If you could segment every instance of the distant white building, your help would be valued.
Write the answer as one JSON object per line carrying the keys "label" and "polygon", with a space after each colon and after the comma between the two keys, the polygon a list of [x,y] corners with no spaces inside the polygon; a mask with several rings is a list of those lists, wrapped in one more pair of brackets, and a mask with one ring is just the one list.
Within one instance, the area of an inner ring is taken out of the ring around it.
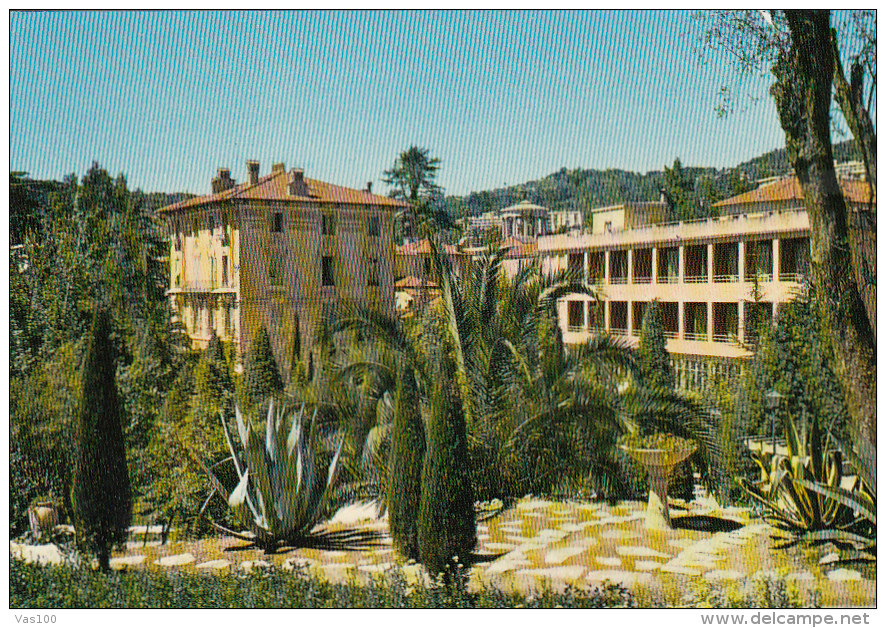
{"label": "distant white building", "polygon": [[[797,179],[783,179],[715,204],[721,217],[678,222],[671,219],[664,203],[636,203],[592,209],[593,226],[589,233],[554,235],[538,239],[537,248],[544,273],[573,268],[597,289],[597,298],[576,294],[563,298],[557,306],[564,341],[569,344],[582,343],[597,332],[626,336],[636,344],[646,309],[653,299],[659,299],[668,350],[674,358],[679,385],[687,386],[707,376],[712,368],[732,373],[737,366],[736,358],[748,357],[747,343],[756,337],[758,321],[773,318],[779,307],[797,297],[809,267],[809,221]],[[853,225],[864,223],[856,214],[869,213],[867,185],[859,181],[842,180],[842,189],[852,211]],[[875,244],[862,253],[875,259]],[[875,304],[873,289],[866,299]]]}
{"label": "distant white building", "polygon": [[580,232],[583,228],[583,212],[579,210],[553,210],[549,212],[549,229],[550,233],[556,233],[563,230],[568,231],[579,230]]}

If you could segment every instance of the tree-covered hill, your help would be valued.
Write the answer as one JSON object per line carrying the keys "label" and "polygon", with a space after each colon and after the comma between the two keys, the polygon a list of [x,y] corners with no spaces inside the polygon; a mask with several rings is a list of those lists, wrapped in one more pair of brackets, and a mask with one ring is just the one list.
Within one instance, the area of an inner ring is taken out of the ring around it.
{"label": "tree-covered hill", "polygon": [[[713,203],[753,188],[756,182],[763,178],[787,174],[789,166],[784,149],[777,149],[731,168],[715,168],[685,167],[677,161],[663,170],[640,173],[614,169],[600,170],[563,168],[541,179],[503,188],[482,191],[463,196],[446,196],[443,202],[446,211],[457,219],[503,208],[525,199],[554,210],[576,210],[585,211],[590,208],[625,202],[659,201],[663,189],[677,206],[684,204],[681,213],[687,217],[707,215]],[[850,140],[834,145],[834,158],[839,162],[858,158]]]}

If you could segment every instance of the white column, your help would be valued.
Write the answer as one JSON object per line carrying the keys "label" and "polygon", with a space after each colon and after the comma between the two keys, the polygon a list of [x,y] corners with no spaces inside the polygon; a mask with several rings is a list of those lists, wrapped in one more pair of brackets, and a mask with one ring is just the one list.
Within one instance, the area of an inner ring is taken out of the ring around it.
{"label": "white column", "polygon": [[776,238],[773,238],[772,243],[772,261],[773,281],[780,281],[780,239]]}
{"label": "white column", "polygon": [[658,253],[657,255],[658,247],[653,246],[652,249],[651,260],[652,258],[652,284],[657,284],[658,269],[657,271],[658,261]]}
{"label": "white column", "polygon": [[[633,284],[634,269],[633,266],[633,249],[629,248],[627,251],[627,283]],[[630,308],[628,318],[630,322]]]}
{"label": "white column", "polygon": [[745,277],[745,268],[746,246],[746,241],[738,241],[738,268],[739,282],[748,281],[747,277]]}
{"label": "white column", "polygon": [[683,281],[686,277],[686,245],[681,244],[679,249],[677,249],[677,272],[678,282],[683,283]]}
{"label": "white column", "polygon": [[715,262],[714,257],[714,243],[707,244],[707,255],[708,259],[707,268],[707,282],[710,283],[713,281],[714,265]]}
{"label": "white column", "polygon": [[610,284],[610,255],[611,251],[605,249],[604,254],[604,279],[603,284]]}
{"label": "white column", "polygon": [[706,302],[707,312],[707,340],[712,342],[713,338],[714,325],[713,318],[713,302]]}

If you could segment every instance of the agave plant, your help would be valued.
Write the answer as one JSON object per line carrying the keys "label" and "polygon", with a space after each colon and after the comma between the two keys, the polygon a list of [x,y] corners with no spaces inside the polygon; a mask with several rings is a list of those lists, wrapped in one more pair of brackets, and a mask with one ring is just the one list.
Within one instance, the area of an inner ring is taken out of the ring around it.
{"label": "agave plant", "polygon": [[862,552],[875,553],[876,543],[876,462],[874,452],[867,450],[856,451],[835,440],[835,444],[847,458],[859,477],[851,490],[797,479],[797,483],[808,490],[841,503],[852,510],[855,516],[851,522],[838,527],[808,532],[800,537],[797,541],[812,542],[832,541],[837,544],[847,544]]}
{"label": "agave plant", "polygon": [[337,476],[344,438],[340,438],[328,466],[323,464],[319,444],[318,423],[315,412],[308,424],[304,403],[297,414],[284,406],[276,410],[272,400],[268,410],[265,443],[261,440],[239,408],[235,408],[237,427],[243,452],[237,452],[227,422],[221,417],[225,435],[239,479],[237,487],[229,494],[219,479],[210,469],[206,469],[215,490],[225,498],[236,519],[248,531],[239,533],[214,524],[225,532],[250,541],[263,548],[272,550],[281,544],[291,542],[307,535],[321,518]]}
{"label": "agave plant", "polygon": [[[830,540],[822,536],[824,531],[845,529],[853,525],[856,520],[852,507],[848,505],[841,486],[844,478],[841,452],[837,450],[829,451],[832,442],[829,434],[823,434],[816,416],[809,425],[804,421],[799,431],[793,418],[789,417],[786,423],[786,455],[769,452],[754,452],[753,458],[763,472],[762,486],[756,487],[743,478],[738,482],[746,492],[765,507],[768,517],[775,527],[795,535],[792,544],[801,541]],[[847,492],[850,496],[857,486],[857,483]]]}

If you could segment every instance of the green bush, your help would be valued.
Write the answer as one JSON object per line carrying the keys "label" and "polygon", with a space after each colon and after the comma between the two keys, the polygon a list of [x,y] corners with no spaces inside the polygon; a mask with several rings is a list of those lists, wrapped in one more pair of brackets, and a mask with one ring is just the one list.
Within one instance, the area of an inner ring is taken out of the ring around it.
{"label": "green bush", "polygon": [[458,397],[450,392],[445,384],[436,386],[431,398],[427,445],[423,466],[418,530],[419,534],[419,550],[421,561],[431,575],[445,573],[447,581],[460,564],[467,564],[477,540],[474,507],[474,497],[468,460],[465,421]]}
{"label": "green bush", "polygon": [[254,335],[246,355],[242,382],[241,399],[244,410],[248,412],[255,406],[265,401],[268,397],[279,396],[283,391],[284,387],[278,366],[272,350],[268,330],[262,325]]}
{"label": "green bush", "polygon": [[10,608],[201,608],[586,608],[620,608],[636,606],[635,598],[628,590],[614,584],[588,590],[568,587],[561,593],[546,588],[530,594],[508,591],[487,585],[475,592],[409,583],[401,570],[394,569],[373,578],[366,584],[330,582],[321,577],[298,570],[290,572],[274,568],[254,569],[249,573],[230,571],[202,574],[181,570],[135,569],[105,574],[67,564],[59,565],[39,565],[10,557]]}
{"label": "green bush", "polygon": [[397,383],[394,401],[394,417],[388,465],[388,504],[390,532],[396,549],[407,558],[419,559],[418,528],[418,516],[421,500],[422,459],[425,453],[425,436],[419,406],[419,401],[414,379],[410,371],[402,374]]}
{"label": "green bush", "polygon": [[115,358],[110,339],[110,322],[107,313],[99,309],[94,316],[91,338],[83,368],[78,414],[77,439],[72,496],[78,545],[97,555],[101,570],[107,570],[111,547],[124,541],[131,519],[131,495],[115,375]]}
{"label": "green bush", "polygon": [[66,343],[24,375],[10,378],[10,442],[9,479],[10,483],[9,514],[10,535],[14,537],[28,530],[27,509],[33,500],[51,497],[62,506],[62,519],[71,514],[70,497],[76,427],[77,396],[80,380],[78,369],[84,347],[82,343]]}

